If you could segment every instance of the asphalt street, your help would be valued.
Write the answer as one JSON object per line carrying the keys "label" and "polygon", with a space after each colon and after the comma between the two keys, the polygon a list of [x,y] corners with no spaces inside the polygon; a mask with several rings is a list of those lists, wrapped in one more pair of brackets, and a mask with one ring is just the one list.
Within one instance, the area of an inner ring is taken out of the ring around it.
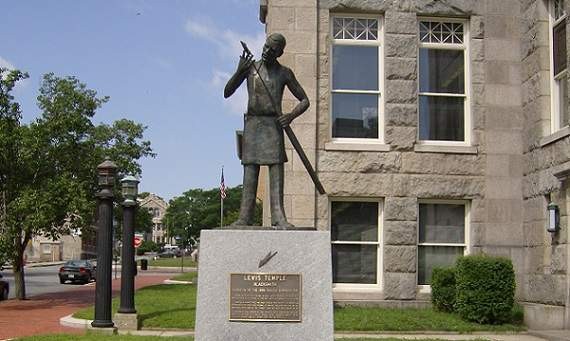
{"label": "asphalt street", "polygon": [[[73,284],[69,283],[63,284],[59,284],[58,272],[61,265],[54,265],[56,266],[34,267],[29,267],[24,269],[26,288],[26,296],[28,297],[48,293],[53,293],[66,291],[76,289],[81,286],[86,285],[90,286],[95,285],[93,282],[89,284]],[[15,298],[14,279],[13,273],[11,269],[5,269],[2,273],[4,277],[10,284],[10,291],[9,298]]]}

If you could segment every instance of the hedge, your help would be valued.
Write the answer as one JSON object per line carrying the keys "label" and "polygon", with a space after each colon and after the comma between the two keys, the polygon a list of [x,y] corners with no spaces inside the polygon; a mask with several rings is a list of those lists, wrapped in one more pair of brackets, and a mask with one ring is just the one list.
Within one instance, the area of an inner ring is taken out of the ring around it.
{"label": "hedge", "polygon": [[498,324],[510,321],[514,304],[515,282],[515,276],[512,262],[505,258],[479,255],[460,257],[456,262],[456,297],[455,308],[457,313],[466,320],[484,324]]}
{"label": "hedge", "polygon": [[456,289],[455,268],[434,268],[432,273],[431,290],[432,290],[431,295],[432,304],[437,310],[447,312],[453,312],[455,303]]}

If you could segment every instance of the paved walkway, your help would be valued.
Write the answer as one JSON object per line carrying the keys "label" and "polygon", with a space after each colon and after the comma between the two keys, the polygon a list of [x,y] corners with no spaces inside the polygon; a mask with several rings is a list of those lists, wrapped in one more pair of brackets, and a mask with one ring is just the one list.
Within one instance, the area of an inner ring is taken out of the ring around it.
{"label": "paved walkway", "polygon": [[[95,285],[91,286],[83,286],[77,289],[58,293],[38,295],[24,301],[12,300],[0,302],[0,340],[33,335],[37,334],[60,333],[84,333],[84,330],[64,327],[59,324],[59,319],[64,316],[71,314],[80,309],[94,304],[95,290]],[[161,283],[172,276],[172,274],[144,274],[136,277],[135,285],[137,289],[142,287]],[[113,296],[117,296],[120,291],[120,279],[113,280]]]}

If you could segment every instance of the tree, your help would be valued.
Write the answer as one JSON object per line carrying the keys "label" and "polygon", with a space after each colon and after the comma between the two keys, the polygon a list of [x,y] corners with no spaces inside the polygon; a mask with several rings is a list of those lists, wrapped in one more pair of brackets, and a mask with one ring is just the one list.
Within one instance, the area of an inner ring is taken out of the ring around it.
{"label": "tree", "polygon": [[[212,229],[220,226],[220,211],[221,207],[219,187],[208,190],[198,189],[190,189],[181,196],[175,198],[170,201],[163,220],[169,236],[174,237],[181,237],[186,244],[192,238],[198,238],[201,229]],[[228,225],[237,220],[239,213],[242,185],[231,188],[227,188],[227,195],[224,201],[224,225]],[[261,226],[261,203],[259,201],[256,209],[256,224]]]}
{"label": "tree", "polygon": [[77,227],[88,232],[94,218],[96,204],[94,195],[97,189],[96,166],[107,156],[118,164],[119,178],[125,174],[140,175],[141,169],[138,160],[143,157],[154,156],[149,142],[142,140],[145,127],[129,120],[119,120],[110,125],[104,124],[95,125],[92,121],[97,109],[108,101],[108,97],[98,97],[96,91],[89,89],[75,77],[60,78],[51,73],[44,75],[37,99],[41,116],[29,124],[21,124],[19,106],[10,94],[16,82],[24,78],[25,74],[0,68],[0,80],[2,92],[0,96],[0,115],[1,127],[0,138],[1,152],[2,166],[0,170],[3,213],[2,217],[1,254],[12,263],[15,280],[15,291],[17,299],[25,299],[24,265],[23,254],[28,243],[34,236],[42,235],[56,239]]}

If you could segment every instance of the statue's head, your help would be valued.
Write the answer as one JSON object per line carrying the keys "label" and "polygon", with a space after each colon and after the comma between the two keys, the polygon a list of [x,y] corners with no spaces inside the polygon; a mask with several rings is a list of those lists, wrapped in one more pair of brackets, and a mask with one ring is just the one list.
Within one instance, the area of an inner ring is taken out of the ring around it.
{"label": "statue's head", "polygon": [[267,37],[266,42],[263,48],[262,57],[263,62],[272,63],[276,61],[276,59],[282,55],[284,51],[286,45],[286,41],[285,37],[281,34],[277,33],[273,33]]}

